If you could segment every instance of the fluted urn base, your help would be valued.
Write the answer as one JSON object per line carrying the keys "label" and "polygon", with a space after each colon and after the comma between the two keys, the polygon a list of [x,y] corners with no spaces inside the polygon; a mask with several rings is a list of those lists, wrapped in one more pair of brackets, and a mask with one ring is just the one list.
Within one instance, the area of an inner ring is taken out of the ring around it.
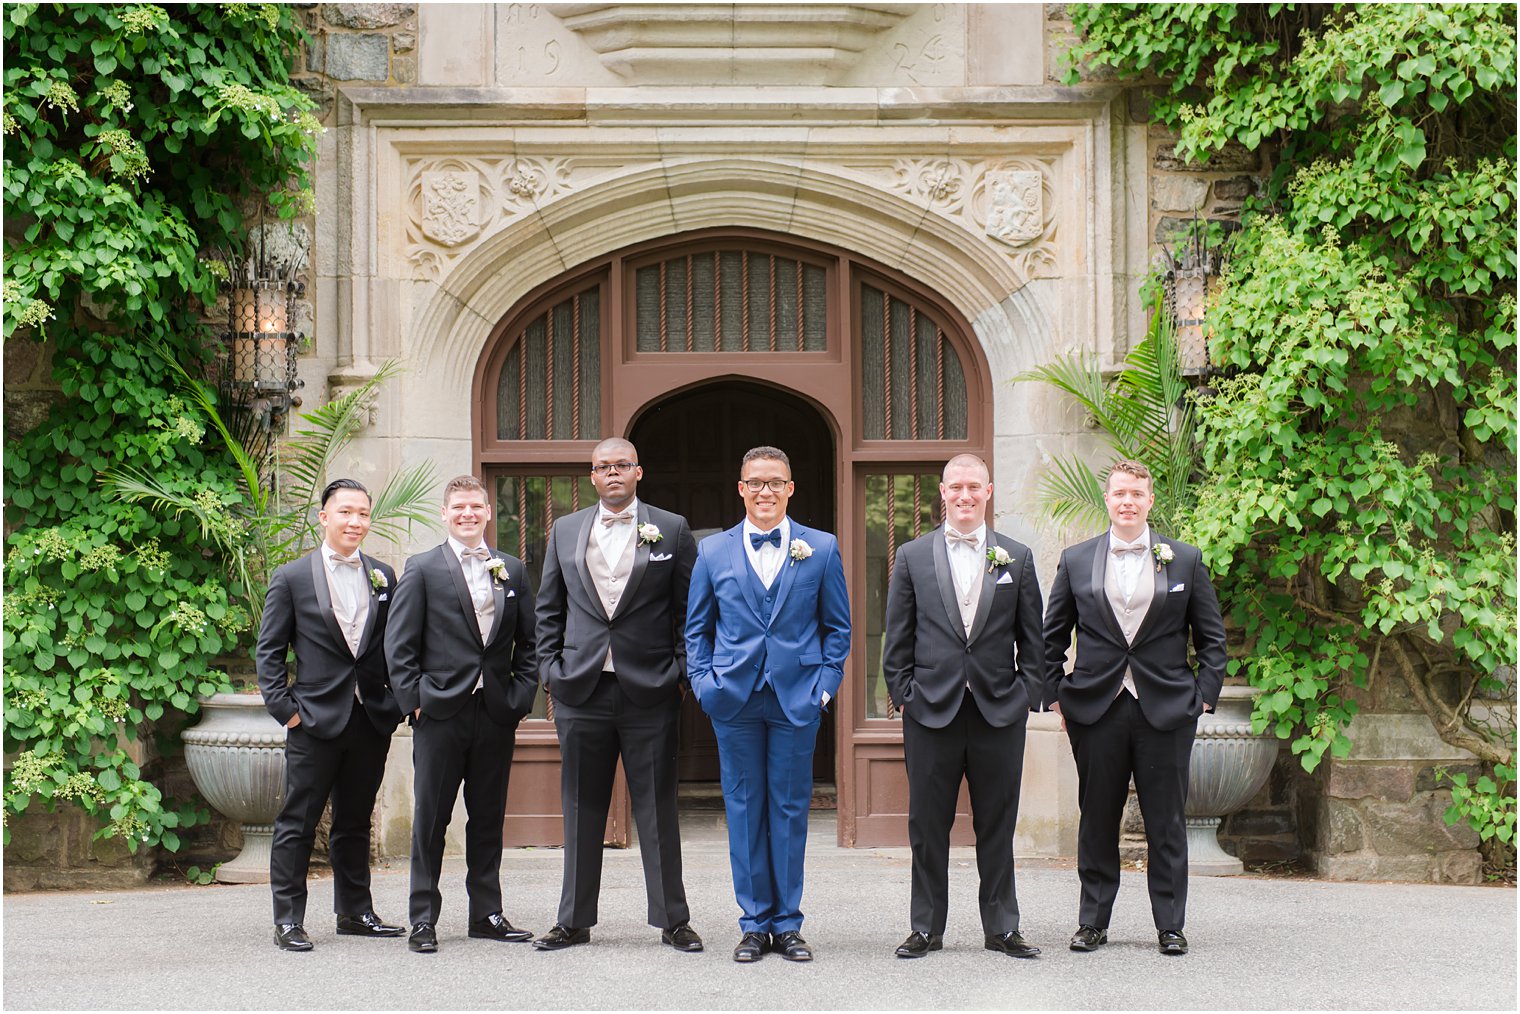
{"label": "fluted urn base", "polygon": [[1223,818],[1241,809],[1257,794],[1271,772],[1278,750],[1278,740],[1269,733],[1258,735],[1252,732],[1250,717],[1256,692],[1252,687],[1224,687],[1215,712],[1200,717],[1192,752],[1186,813],[1189,871],[1193,875],[1233,875],[1243,873],[1243,864],[1220,848],[1216,834]]}
{"label": "fluted urn base", "polygon": [[183,734],[187,767],[199,791],[216,810],[241,824],[245,846],[238,856],[217,868],[216,880],[225,883],[268,883],[273,823],[283,804],[285,784],[285,729],[266,712],[261,694],[218,694],[201,701],[203,721]]}

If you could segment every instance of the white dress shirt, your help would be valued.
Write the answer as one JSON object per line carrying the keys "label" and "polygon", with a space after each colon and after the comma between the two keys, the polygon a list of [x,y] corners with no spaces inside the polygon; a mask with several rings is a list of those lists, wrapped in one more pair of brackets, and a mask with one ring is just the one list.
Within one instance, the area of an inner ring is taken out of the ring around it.
{"label": "white dress shirt", "polygon": [[[635,532],[638,524],[638,502],[635,497],[620,511],[610,511],[604,503],[599,504],[597,517],[594,522],[593,534],[610,570],[620,560]],[[630,515],[629,521],[621,523],[604,524],[602,519],[625,512]]]}
{"label": "white dress shirt", "polygon": [[[459,561],[476,613],[477,622],[481,629],[481,636],[483,641],[489,631],[489,625],[481,615],[492,603],[491,578],[487,570],[488,560],[463,556],[470,548],[451,536],[447,540],[451,550]],[[473,692],[483,689],[483,672],[478,675]],[[483,541],[478,548],[485,548],[489,554],[489,548]]]}
{"label": "white dress shirt", "polygon": [[750,538],[751,534],[765,535],[770,533],[757,528],[746,518],[741,536],[746,554],[750,563],[766,588],[770,588],[787,558],[791,539],[789,518],[784,517],[779,526],[780,535],[780,547],[765,544],[757,550]]}
{"label": "white dress shirt", "polygon": [[[351,651],[357,653],[359,638],[368,615],[369,599],[366,586],[367,576],[359,552],[343,558],[325,541],[320,545],[334,607],[334,613]],[[346,565],[346,561],[356,561],[358,566]]]}

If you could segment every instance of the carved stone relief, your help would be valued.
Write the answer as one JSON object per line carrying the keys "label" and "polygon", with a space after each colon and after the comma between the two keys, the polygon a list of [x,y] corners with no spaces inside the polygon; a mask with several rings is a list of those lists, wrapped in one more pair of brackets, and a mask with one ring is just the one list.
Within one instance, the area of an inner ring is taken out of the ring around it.
{"label": "carved stone relief", "polygon": [[1013,246],[1018,246],[1039,238],[1043,230],[1042,196],[1043,180],[1039,171],[1019,170],[999,170],[986,173],[985,182],[988,198],[988,208],[985,229],[987,235]]}
{"label": "carved stone relief", "polygon": [[480,181],[477,172],[451,171],[427,171],[421,174],[420,184],[422,200],[421,215],[421,228],[424,235],[446,246],[457,246],[477,236],[480,231]]}

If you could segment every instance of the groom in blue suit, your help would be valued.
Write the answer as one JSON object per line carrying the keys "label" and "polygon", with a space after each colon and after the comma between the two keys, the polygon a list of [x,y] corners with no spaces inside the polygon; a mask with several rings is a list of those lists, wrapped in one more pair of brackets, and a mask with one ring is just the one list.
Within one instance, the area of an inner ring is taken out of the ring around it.
{"label": "groom in blue suit", "polygon": [[691,580],[686,629],[688,678],[693,692],[712,721],[718,745],[736,899],[740,905],[742,938],[733,955],[735,962],[755,962],[772,950],[792,961],[811,961],[813,951],[800,935],[803,863],[812,790],[813,755],[822,712],[839,689],[850,648],[851,624],[847,589],[838,544],[832,535],[799,525],[785,515],[794,488],[788,457],[778,448],[762,446],[745,453],[737,489],[747,508],[744,523],[702,541]]}

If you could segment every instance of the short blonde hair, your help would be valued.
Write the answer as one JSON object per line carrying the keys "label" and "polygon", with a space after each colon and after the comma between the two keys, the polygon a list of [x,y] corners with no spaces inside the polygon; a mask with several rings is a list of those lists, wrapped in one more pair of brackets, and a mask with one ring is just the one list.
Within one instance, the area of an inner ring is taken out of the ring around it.
{"label": "short blonde hair", "polygon": [[446,507],[453,494],[461,492],[478,492],[484,496],[488,495],[488,491],[480,479],[472,474],[464,474],[449,480],[444,489],[443,496],[443,502]]}

